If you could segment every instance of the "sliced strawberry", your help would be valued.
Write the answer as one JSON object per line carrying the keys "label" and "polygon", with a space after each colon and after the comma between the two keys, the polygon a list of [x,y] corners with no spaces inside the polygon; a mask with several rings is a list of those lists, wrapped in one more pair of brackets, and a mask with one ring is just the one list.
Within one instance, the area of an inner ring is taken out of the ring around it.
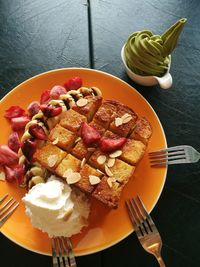
{"label": "sliced strawberry", "polygon": [[102,152],[109,152],[107,153],[115,151],[118,149],[119,149],[126,143],[127,139],[123,137],[122,137],[115,139],[105,138],[101,138],[100,142],[99,143],[99,147]]}
{"label": "sliced strawberry", "polygon": [[16,180],[20,184],[22,183],[24,179],[23,180],[25,173],[25,166],[22,164],[18,164],[14,166],[11,167],[13,168],[6,166],[4,167],[6,178],[6,179],[8,182],[12,182]]}
{"label": "sliced strawberry", "polygon": [[0,145],[0,165],[10,165],[14,164],[18,162],[18,155],[7,146],[5,145]]}
{"label": "sliced strawberry", "polygon": [[29,133],[34,137],[37,139],[41,140],[45,140],[46,138],[46,134],[42,127],[40,125],[36,124],[32,125],[29,127]]}
{"label": "sliced strawberry", "polygon": [[31,161],[34,153],[35,153],[35,152],[37,148],[37,141],[35,140],[28,139],[26,140],[22,143],[22,144],[21,148],[23,153],[28,160]]}
{"label": "sliced strawberry", "polygon": [[47,104],[51,99],[50,94],[50,90],[48,90],[44,91],[41,95],[40,100],[40,104]]}
{"label": "sliced strawberry", "polygon": [[8,140],[8,147],[12,150],[17,153],[20,147],[20,141],[19,136],[17,132],[13,132],[9,135]]}
{"label": "sliced strawberry", "polygon": [[4,117],[8,119],[10,119],[18,117],[25,116],[26,114],[25,110],[23,109],[19,106],[11,106],[10,108],[5,111],[5,113]]}
{"label": "sliced strawberry", "polygon": [[32,102],[28,105],[27,109],[31,117],[32,117],[39,112],[40,108],[40,103],[38,101],[34,101]]}
{"label": "sliced strawberry", "polygon": [[4,168],[6,179],[8,182],[12,182],[15,181],[15,173],[14,169],[7,166],[4,167]]}
{"label": "sliced strawberry", "polygon": [[49,105],[45,104],[42,104],[40,107],[40,108],[46,117],[53,117],[59,115],[62,111],[62,107],[58,106]]}
{"label": "sliced strawberry", "polygon": [[85,145],[91,145],[97,143],[101,139],[101,135],[100,134],[96,129],[89,125],[85,122],[83,122],[81,128],[81,136]]}
{"label": "sliced strawberry", "polygon": [[79,77],[74,77],[70,78],[66,83],[65,81],[64,86],[67,90],[67,91],[71,90],[75,90],[81,87],[82,85],[82,79]]}
{"label": "sliced strawberry", "polygon": [[26,125],[30,120],[28,117],[29,116],[20,116],[22,117],[12,118],[11,121],[11,126],[13,131],[16,131],[23,130]]}
{"label": "sliced strawberry", "polygon": [[58,99],[61,94],[66,94],[67,92],[65,88],[65,87],[58,85],[54,86],[50,91],[50,97],[53,99]]}

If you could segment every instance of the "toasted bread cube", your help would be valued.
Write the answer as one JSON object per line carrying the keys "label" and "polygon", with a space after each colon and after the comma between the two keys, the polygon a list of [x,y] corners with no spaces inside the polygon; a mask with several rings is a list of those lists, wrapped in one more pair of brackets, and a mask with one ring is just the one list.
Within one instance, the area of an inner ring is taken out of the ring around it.
{"label": "toasted bread cube", "polygon": [[124,184],[121,184],[116,181],[112,183],[112,187],[110,187],[107,180],[110,178],[106,176],[105,176],[103,177],[102,177],[101,181],[97,186],[93,193],[92,194],[93,197],[99,200],[104,203],[104,204],[110,208],[117,208],[120,198],[122,190],[124,186]]}
{"label": "toasted bread cube", "polygon": [[44,167],[50,170],[54,170],[67,154],[67,153],[62,150],[56,146],[52,144],[48,143],[46,143],[42,148],[38,149],[34,155],[34,159],[37,163],[38,162]]}
{"label": "toasted bread cube", "polygon": [[60,123],[61,126],[73,132],[77,132],[79,129],[82,123],[87,121],[86,117],[80,114],[72,109],[68,109],[70,110],[65,111],[62,115]]}
{"label": "toasted bread cube", "polygon": [[107,160],[108,159],[108,155],[107,154],[102,152],[101,150],[97,149],[92,153],[92,154],[88,161],[91,166],[95,168],[100,170],[105,173],[105,162],[104,164],[100,164],[98,161],[98,158],[101,156],[106,156]]}
{"label": "toasted bread cube", "polygon": [[140,141],[139,141],[132,139],[127,139],[127,141],[122,148],[122,155],[119,157],[123,160],[127,162],[132,165],[136,165],[140,160],[143,156],[145,152],[146,146]]}
{"label": "toasted bread cube", "polygon": [[100,96],[87,96],[83,98],[87,100],[87,104],[81,107],[76,104],[73,108],[75,111],[85,116],[86,116],[88,122],[90,122],[92,119],[97,110],[100,106],[102,101],[102,97]]}
{"label": "toasted bread cube", "polygon": [[60,113],[59,115],[54,117],[48,118],[46,122],[48,126],[49,130],[53,129],[60,121],[62,115]]}
{"label": "toasted bread cube", "polygon": [[69,151],[74,144],[75,143],[75,139],[77,138],[76,134],[64,128],[58,124],[51,130],[49,137],[49,138],[52,142],[56,142],[55,144],[61,148],[65,150]]}
{"label": "toasted bread cube", "polygon": [[132,166],[123,161],[119,159],[116,159],[113,167],[109,168],[111,172],[117,181],[122,184],[126,184],[132,176],[134,172],[135,168],[135,166]]}
{"label": "toasted bread cube", "polygon": [[132,138],[136,140],[139,140],[145,144],[147,144],[150,137],[151,137],[152,133],[152,128],[149,122],[144,117],[139,119],[138,119],[136,123],[136,126],[130,136],[130,138]]}
{"label": "toasted bread cube", "polygon": [[[114,118],[110,125],[109,129],[115,133],[121,136],[127,137],[134,127],[137,119],[137,116],[133,110],[126,106],[122,104],[115,101],[117,110],[114,116]],[[131,116],[129,121],[126,122],[124,119],[123,122],[121,125],[117,125],[116,119],[119,118],[123,118],[121,119],[125,118],[123,116],[129,115]]]}
{"label": "toasted bread cube", "polygon": [[103,137],[105,137],[111,139],[116,139],[120,138],[120,136],[108,130],[104,133]]}
{"label": "toasted bread cube", "polygon": [[91,175],[96,176],[100,178],[101,178],[102,174],[100,173],[95,169],[91,167],[87,164],[85,164],[81,169],[80,173],[81,177],[81,180],[76,183],[75,185],[81,190],[87,193],[91,193],[95,187],[97,185],[93,185],[90,183],[89,176]]}
{"label": "toasted bread cube", "polygon": [[105,132],[106,131],[105,128],[96,122],[93,121],[88,124],[98,131],[101,136],[103,136],[103,135]]}
{"label": "toasted bread cube", "polygon": [[74,172],[79,172],[80,170],[81,161],[76,158],[70,154],[68,154],[61,162],[57,167],[55,170],[56,174],[62,177],[63,177],[64,174],[66,170],[70,169]]}
{"label": "toasted bread cube", "polygon": [[113,120],[115,112],[116,112],[116,106],[111,103],[113,102],[108,100],[104,102],[103,103],[98,110],[95,115],[93,121],[99,124],[105,128],[106,129],[108,128],[111,121]]}
{"label": "toasted bread cube", "polygon": [[84,158],[88,159],[92,153],[92,151],[88,151],[88,147],[84,144],[82,140],[81,140],[77,142],[71,152],[73,155],[81,160]]}

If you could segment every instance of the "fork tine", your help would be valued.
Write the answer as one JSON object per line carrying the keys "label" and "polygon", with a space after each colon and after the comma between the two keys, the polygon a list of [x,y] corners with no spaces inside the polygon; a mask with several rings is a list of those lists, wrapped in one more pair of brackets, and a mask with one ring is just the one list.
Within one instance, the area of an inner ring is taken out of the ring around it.
{"label": "fork tine", "polygon": [[1,198],[0,200],[0,204],[3,202],[8,195],[7,193],[6,195]]}
{"label": "fork tine", "polygon": [[181,155],[177,156],[170,156],[172,157],[168,156],[160,158],[158,158],[150,159],[150,163],[157,163],[162,162],[160,163],[173,160],[178,159],[183,159],[184,160],[185,159],[186,161],[186,156],[184,155]]}
{"label": "fork tine", "polygon": [[151,226],[155,224],[154,223],[151,217],[148,213],[140,197],[139,196],[138,194],[137,196],[138,202],[139,202],[143,212],[145,214],[147,222],[148,222],[151,229],[151,232],[152,230]]}
{"label": "fork tine", "polygon": [[15,199],[14,201],[9,200],[11,201],[7,202],[7,204],[3,206],[7,207],[5,208],[2,210],[1,209],[0,215],[0,219],[12,206],[16,203]]}
{"label": "fork tine", "polygon": [[156,153],[167,152],[171,151],[175,151],[180,150],[178,151],[183,150],[184,150],[186,146],[175,146],[168,148],[155,151],[149,152],[150,155]]}
{"label": "fork tine", "polygon": [[57,244],[58,252],[58,256],[60,265],[58,266],[62,267],[65,267],[65,263],[63,257],[62,245],[60,237],[55,238],[57,239]]}
{"label": "fork tine", "polygon": [[76,267],[76,262],[75,257],[73,251],[72,245],[70,239],[68,238],[64,238],[65,242],[66,241],[68,246],[69,256],[70,267]]}
{"label": "fork tine", "polygon": [[[0,226],[2,226],[7,220],[11,215],[17,208],[19,205],[19,203],[18,203],[13,207],[11,208],[13,209],[10,209],[8,213],[0,220]],[[12,203],[11,207],[12,205],[13,205]]]}
{"label": "fork tine", "polygon": [[177,164],[188,163],[190,163],[185,159],[178,159],[180,160],[175,160],[167,161],[169,160],[157,163],[151,164],[151,167],[163,167],[167,165]]}
{"label": "fork tine", "polygon": [[67,255],[68,255],[68,250],[67,252],[66,246],[64,240],[65,242],[64,236],[63,238],[61,237],[62,244],[63,250],[64,252],[62,256],[63,256],[65,264],[66,267],[69,267],[69,263]]}
{"label": "fork tine", "polygon": [[13,199],[12,196],[0,209],[0,213]]}
{"label": "fork tine", "polygon": [[137,229],[137,222],[136,222],[132,212],[132,210],[130,206],[130,204],[127,200],[125,203],[129,214],[130,218],[135,230]]}
{"label": "fork tine", "polygon": [[58,258],[57,260],[56,252],[55,241],[53,237],[51,240],[52,254],[53,267],[59,267]]}
{"label": "fork tine", "polygon": [[158,158],[174,155],[185,155],[185,151],[178,151],[172,152],[168,151],[170,152],[157,153],[153,153],[150,155],[149,156],[150,159]]}

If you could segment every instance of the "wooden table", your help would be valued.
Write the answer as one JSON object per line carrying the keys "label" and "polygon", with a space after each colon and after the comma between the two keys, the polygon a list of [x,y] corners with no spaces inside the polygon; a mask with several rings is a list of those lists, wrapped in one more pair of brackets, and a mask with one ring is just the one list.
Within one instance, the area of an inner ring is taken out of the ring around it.
{"label": "wooden table", "polygon": [[[199,134],[200,130],[200,48],[200,17],[199,13],[200,5],[199,0],[189,1],[162,1],[154,0],[150,1],[128,0],[91,0],[89,7],[86,0],[59,0],[55,1],[45,0],[25,0],[0,0],[0,97],[6,95],[10,90],[23,81],[39,73],[52,69],[66,67],[89,67],[104,71],[115,75],[126,81],[138,90],[148,101],[153,107],[160,119],[164,128],[169,146],[184,144],[191,145],[200,150]],[[200,171],[200,163],[191,165],[170,166],[163,192],[152,214],[162,236],[163,242],[163,257],[167,266],[186,267],[197,267],[200,263]],[[165,91],[156,86],[151,88],[145,88],[136,84],[129,80],[124,71],[120,57],[120,50],[128,35],[133,32],[147,28],[160,35],[169,26],[181,17],[186,17],[188,21],[181,36],[177,49],[173,52],[171,71],[174,81],[171,90]],[[78,267],[85,266],[105,267],[112,266],[157,266],[156,260],[142,249],[135,235],[134,233],[118,244],[104,251],[91,255],[77,258]],[[51,258],[34,253],[16,245],[0,234],[1,265],[10,267],[19,266],[51,266]]]}

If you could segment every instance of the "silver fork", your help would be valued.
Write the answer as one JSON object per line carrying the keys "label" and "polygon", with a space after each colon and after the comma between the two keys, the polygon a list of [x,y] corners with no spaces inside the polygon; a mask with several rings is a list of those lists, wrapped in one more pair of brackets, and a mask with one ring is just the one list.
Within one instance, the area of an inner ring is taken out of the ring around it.
{"label": "silver fork", "polygon": [[152,152],[149,153],[149,155],[151,166],[156,167],[160,167],[173,164],[193,163],[195,163],[199,161],[200,157],[200,153],[191,146],[185,145],[179,145],[181,146],[176,146],[165,149],[160,150]]}
{"label": "silver fork", "polygon": [[[16,209],[19,205],[19,203],[11,197],[5,204],[4,202],[4,205],[0,207],[0,227],[4,224],[11,215]],[[0,199],[0,203],[1,205],[8,196],[8,194],[7,194]]]}
{"label": "silver fork", "polygon": [[154,255],[156,258],[158,262],[161,267],[166,267],[166,266],[161,256],[162,241],[159,233],[151,217],[147,212],[139,196],[137,196],[136,199],[133,198],[126,202],[127,209],[134,228],[138,238],[143,248],[148,252]]}
{"label": "silver fork", "polygon": [[65,237],[55,237],[51,239],[52,253],[53,267],[76,267],[76,262],[72,247],[72,245],[70,239]]}

